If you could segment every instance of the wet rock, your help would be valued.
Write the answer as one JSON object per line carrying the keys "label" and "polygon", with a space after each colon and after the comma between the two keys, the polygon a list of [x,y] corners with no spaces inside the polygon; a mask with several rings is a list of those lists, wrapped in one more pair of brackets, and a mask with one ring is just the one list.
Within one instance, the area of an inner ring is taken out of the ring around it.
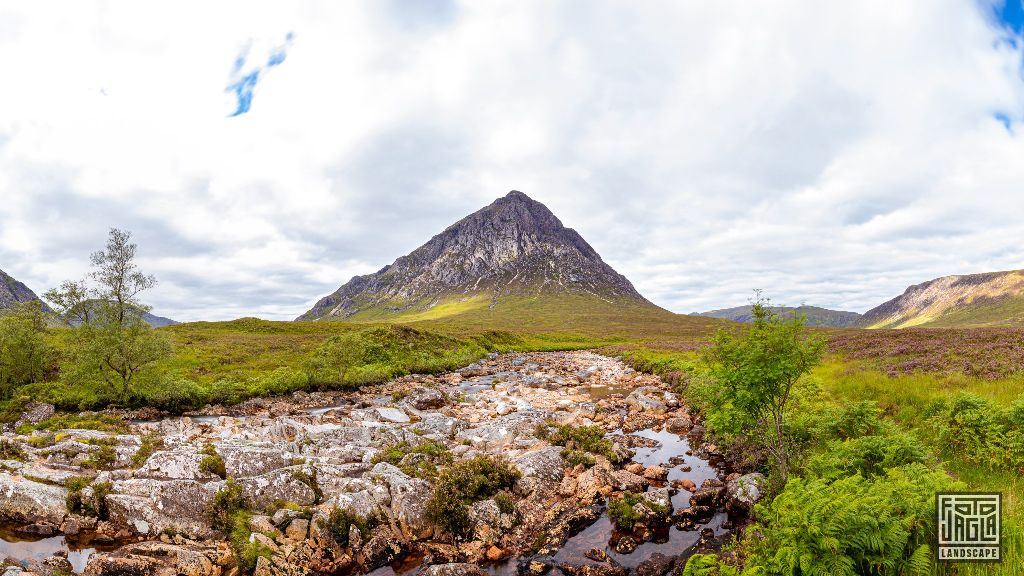
{"label": "wet rock", "polygon": [[583,501],[590,501],[596,499],[598,495],[604,495],[609,492],[614,481],[612,474],[612,469],[609,461],[602,457],[596,457],[596,464],[579,475],[577,479],[577,486],[576,495]]}
{"label": "wet rock", "polygon": [[621,537],[615,545],[615,550],[620,554],[630,554],[638,547],[639,543],[630,535],[626,535]]}
{"label": "wet rock", "polygon": [[47,537],[56,535],[59,531],[56,525],[45,522],[39,522],[19,527],[15,530],[16,533],[24,535],[42,537]]}
{"label": "wet rock", "polygon": [[0,472],[0,519],[15,522],[36,522],[43,521],[59,526],[67,512],[66,503],[67,491],[64,487],[53,486],[16,478],[6,473]]}
{"label": "wet rock", "polygon": [[553,565],[549,559],[531,559],[520,564],[518,568],[518,573],[525,576],[541,576],[548,573],[553,567]]}
{"label": "wet rock", "polygon": [[643,473],[643,477],[646,479],[656,481],[663,481],[667,478],[668,472],[664,467],[653,465],[646,468]]}
{"label": "wet rock", "polygon": [[679,487],[687,491],[692,493],[697,490],[696,484],[690,479],[684,479],[679,482]]}
{"label": "wet rock", "polygon": [[631,473],[638,475],[642,475],[645,469],[644,465],[640,463],[636,462],[631,462],[626,465],[624,469]]}
{"label": "wet rock", "polygon": [[727,504],[730,509],[741,511],[749,511],[753,505],[762,498],[767,481],[763,475],[755,472],[728,481],[725,488]]}
{"label": "wet rock", "polygon": [[689,432],[693,425],[689,416],[678,416],[680,417],[669,418],[665,423],[665,427],[667,431],[676,434],[685,434]]}
{"label": "wet rock", "polygon": [[641,492],[648,482],[641,476],[626,470],[616,470],[612,472],[613,486],[616,490],[620,491]]}
{"label": "wet rock", "polygon": [[588,564],[563,563],[559,565],[559,569],[568,576],[625,576],[627,573],[626,569],[619,565],[614,563]]}
{"label": "wet rock", "polygon": [[646,386],[634,389],[625,399],[626,404],[634,410],[647,412],[662,413],[666,412],[668,408],[673,408],[678,407],[679,403],[675,395],[670,392],[664,391],[656,387]]}
{"label": "wet rock", "polygon": [[675,559],[660,553],[655,552],[648,559],[640,563],[631,573],[635,576],[663,576],[669,574],[673,568],[675,563]]}
{"label": "wet rock", "polygon": [[465,563],[448,563],[446,564],[438,564],[427,567],[423,572],[423,576],[484,576],[488,573],[475,564]]}

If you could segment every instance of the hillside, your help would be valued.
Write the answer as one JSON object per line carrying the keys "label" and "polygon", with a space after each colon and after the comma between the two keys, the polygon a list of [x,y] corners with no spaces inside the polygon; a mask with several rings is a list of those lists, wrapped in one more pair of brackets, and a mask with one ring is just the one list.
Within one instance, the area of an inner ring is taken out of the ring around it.
{"label": "hillside", "polygon": [[576,231],[566,227],[546,206],[517,191],[512,192],[450,226],[417,249],[373,274],[355,277],[332,294],[323,298],[297,320],[325,320],[426,322],[459,327],[487,329],[504,328],[566,330],[585,328],[633,331],[636,323],[648,320],[688,327],[708,324],[668,312],[645,300],[627,279],[610,267]]}
{"label": "hillside", "polygon": [[915,326],[948,327],[1024,326],[1024,269],[999,272],[947,276],[911,286],[901,295],[865,313],[860,324],[868,328],[902,328]]}
{"label": "hillside", "polygon": [[24,284],[10,276],[2,270],[0,270],[0,310],[10,308],[19,303],[40,300],[36,294]]}
{"label": "hillside", "polygon": [[[773,306],[772,310],[781,316],[804,315],[809,326],[834,327],[838,328],[854,326],[860,321],[861,315],[855,312],[833,310],[814,306],[803,305],[798,307],[778,306]],[[746,305],[694,314],[700,316],[731,320],[741,322],[752,322],[752,306]]]}

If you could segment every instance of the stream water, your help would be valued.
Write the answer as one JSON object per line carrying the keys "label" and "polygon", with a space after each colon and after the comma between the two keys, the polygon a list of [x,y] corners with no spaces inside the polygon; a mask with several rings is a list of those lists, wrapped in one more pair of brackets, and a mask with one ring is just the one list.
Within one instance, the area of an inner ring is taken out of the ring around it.
{"label": "stream water", "polygon": [[88,537],[77,539],[70,539],[62,535],[41,538],[37,537],[30,537],[19,534],[10,526],[0,526],[0,559],[8,556],[20,560],[42,560],[59,552],[66,552],[75,573],[81,573],[84,569],[90,556],[97,551],[110,551],[116,549],[118,545],[96,545],[89,542]]}

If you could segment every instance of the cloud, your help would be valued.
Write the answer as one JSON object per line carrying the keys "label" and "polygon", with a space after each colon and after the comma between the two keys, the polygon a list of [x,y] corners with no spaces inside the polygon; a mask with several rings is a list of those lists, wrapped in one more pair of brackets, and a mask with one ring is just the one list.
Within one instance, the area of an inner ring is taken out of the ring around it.
{"label": "cloud", "polygon": [[232,93],[236,99],[234,110],[229,116],[238,116],[249,112],[256,87],[261,77],[268,70],[283,63],[287,56],[287,51],[295,37],[292,32],[287,32],[284,44],[270,49],[264,63],[253,67],[246,67],[252,47],[250,43],[235,58],[232,70],[230,82],[226,90]]}
{"label": "cloud", "polygon": [[434,0],[422,3],[234,2],[157,6],[132,3],[68,2],[56,11],[25,3],[0,7],[0,267],[39,292],[80,274],[112,225],[135,231],[144,267],[162,281],[149,297],[156,313],[181,320],[230,318],[245,315],[290,319],[354,275],[374,271],[510,189],[520,189],[546,204],[654,302],[683,313],[741,304],[759,287],[779,303],[807,303],[861,311],[899,294],[907,285],[945,274],[1023,268],[1020,182],[1024,181],[1022,42],[1011,4],[986,0],[832,3],[786,0],[762,6],[748,3],[488,2]]}

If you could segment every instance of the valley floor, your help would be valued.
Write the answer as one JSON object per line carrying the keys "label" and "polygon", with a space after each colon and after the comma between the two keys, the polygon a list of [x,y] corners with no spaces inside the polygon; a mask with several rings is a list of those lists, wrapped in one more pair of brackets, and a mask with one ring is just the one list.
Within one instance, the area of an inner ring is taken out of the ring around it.
{"label": "valley floor", "polygon": [[[704,445],[697,420],[658,377],[638,372],[618,360],[585,351],[494,355],[458,371],[432,376],[407,376],[352,392],[299,392],[275,400],[255,399],[230,407],[212,407],[190,416],[147,420],[145,411],[131,414],[124,420],[107,417],[59,418],[43,405],[34,405],[3,438],[0,453],[0,515],[7,527],[0,531],[0,555],[8,556],[6,576],[76,572],[209,575],[234,574],[241,565],[261,576],[316,573],[397,573],[462,574],[489,573],[665,574],[695,551],[720,547],[760,491],[739,490],[739,473],[730,473],[714,445]],[[468,513],[474,527],[457,543],[438,526],[436,504],[444,466],[482,456],[498,457],[510,463],[516,479],[508,491],[465,496],[447,514]],[[607,502],[620,502],[613,517],[609,517]],[[759,475],[749,475],[743,485],[756,486]]]}

